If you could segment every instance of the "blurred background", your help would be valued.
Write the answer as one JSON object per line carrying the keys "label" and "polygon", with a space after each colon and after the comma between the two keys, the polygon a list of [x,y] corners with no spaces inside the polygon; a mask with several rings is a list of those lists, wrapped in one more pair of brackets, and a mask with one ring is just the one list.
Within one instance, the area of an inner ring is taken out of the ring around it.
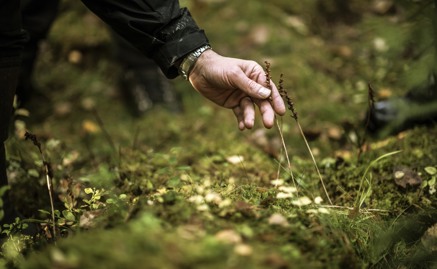
{"label": "blurred background", "polygon": [[[228,56],[251,59],[263,64],[266,60],[270,62],[273,80],[277,82],[280,74],[284,75],[284,87],[294,100],[302,125],[309,138],[317,143],[318,150],[329,154],[332,150],[345,145],[349,130],[364,128],[364,119],[368,106],[368,84],[372,85],[376,100],[388,99],[394,96],[402,96],[415,87],[426,87],[436,71],[434,12],[431,1],[395,1],[385,0],[373,1],[355,0],[351,1],[331,0],[286,1],[282,0],[265,1],[253,0],[249,2],[218,0],[186,0],[180,2],[182,6],[187,6],[200,26],[205,30],[213,47],[218,53]],[[152,106],[145,104],[144,112],[132,114],[132,97],[123,96],[128,86],[121,81],[130,74],[119,59],[117,44],[108,28],[78,1],[62,0],[59,5],[59,10],[47,35],[38,45],[34,69],[29,83],[35,93],[26,107],[31,115],[22,123],[52,135],[62,137],[92,131],[95,118],[95,112],[111,134],[117,133],[116,141],[131,143],[140,136],[142,141],[151,141],[156,145],[165,145],[168,141],[158,141],[163,135],[150,133],[150,127],[167,132],[173,128],[176,133],[189,131],[190,127],[217,124],[232,132],[237,132],[232,112],[219,109],[200,97],[181,77],[171,81],[162,79],[172,91],[173,99],[168,102],[157,102]],[[291,146],[299,152],[302,146],[291,118],[285,117],[283,128]],[[271,133],[263,131],[261,137],[270,137]],[[144,77],[145,85],[152,79]],[[155,120],[162,116],[165,120]],[[272,150],[262,146],[268,152]]]}

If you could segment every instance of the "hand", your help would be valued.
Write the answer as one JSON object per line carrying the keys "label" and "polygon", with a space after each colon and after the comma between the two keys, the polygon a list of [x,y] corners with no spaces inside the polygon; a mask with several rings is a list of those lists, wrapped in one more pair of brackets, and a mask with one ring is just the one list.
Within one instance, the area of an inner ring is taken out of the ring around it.
{"label": "hand", "polygon": [[194,88],[207,98],[220,106],[232,109],[237,119],[239,130],[250,129],[254,126],[255,116],[255,104],[259,108],[264,126],[269,129],[274,125],[275,113],[282,115],[286,112],[285,105],[275,85],[271,82],[271,90],[262,85],[267,85],[265,73],[262,67],[254,61],[243,60],[234,58],[223,57],[211,50],[206,50],[198,59],[190,74],[189,79]]}

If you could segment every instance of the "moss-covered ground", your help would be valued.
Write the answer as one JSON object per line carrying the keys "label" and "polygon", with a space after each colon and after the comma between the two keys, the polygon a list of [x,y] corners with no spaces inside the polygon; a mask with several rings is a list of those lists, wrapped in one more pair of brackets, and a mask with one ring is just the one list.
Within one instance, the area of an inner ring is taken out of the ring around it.
{"label": "moss-covered ground", "polygon": [[[422,15],[411,19],[409,9],[391,1],[296,1],[284,0],[220,1],[183,1],[208,35],[214,49],[223,55],[271,62],[271,74],[275,82],[284,73],[284,87],[293,99],[299,115],[299,122],[308,141],[326,187],[329,199],[324,191],[310,154],[295,121],[288,115],[278,119],[278,126],[267,131],[258,123],[253,130],[240,132],[231,111],[216,107],[200,96],[180,77],[171,83],[183,97],[184,113],[176,114],[157,106],[141,119],[132,117],[122,101],[117,86],[117,78],[121,71],[112,57],[111,39],[106,27],[77,1],[63,1],[59,15],[46,42],[42,45],[34,81],[49,99],[36,98],[28,115],[22,110],[17,111],[12,135],[7,144],[9,166],[8,171],[16,204],[30,222],[38,224],[41,233],[33,238],[11,234],[3,241],[1,262],[5,267],[18,268],[437,268],[437,217],[436,208],[437,128],[433,125],[415,127],[392,136],[376,137],[364,133],[364,120],[368,106],[368,83],[372,85],[377,100],[393,96],[400,96],[427,78],[435,63],[435,56],[415,57],[420,49],[432,43],[433,31]],[[41,143],[42,155],[52,168],[53,194],[56,226],[54,230],[45,171],[41,154],[31,142],[23,139],[25,130],[34,134]]]}

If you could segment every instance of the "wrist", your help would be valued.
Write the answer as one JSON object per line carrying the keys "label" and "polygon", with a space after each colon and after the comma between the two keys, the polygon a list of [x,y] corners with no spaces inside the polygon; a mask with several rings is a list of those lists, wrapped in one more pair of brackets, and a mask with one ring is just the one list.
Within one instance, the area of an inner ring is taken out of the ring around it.
{"label": "wrist", "polygon": [[206,51],[211,49],[210,45],[205,45],[201,47],[190,53],[186,56],[185,57],[180,64],[178,69],[179,73],[185,80],[189,80],[189,76],[195,65],[200,56]]}

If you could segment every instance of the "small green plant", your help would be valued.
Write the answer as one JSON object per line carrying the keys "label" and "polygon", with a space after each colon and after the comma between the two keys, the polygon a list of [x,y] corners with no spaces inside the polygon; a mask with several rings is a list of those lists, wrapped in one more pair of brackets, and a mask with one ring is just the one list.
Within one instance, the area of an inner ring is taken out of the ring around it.
{"label": "small green plant", "polygon": [[103,202],[100,201],[102,197],[102,196],[106,194],[106,191],[103,189],[89,188],[85,188],[84,191],[86,194],[90,195],[90,198],[88,199],[83,199],[83,201],[85,204],[85,205],[81,207],[86,208],[93,210],[101,209],[104,205]]}
{"label": "small green plant", "polygon": [[382,155],[377,158],[370,163],[366,168],[361,178],[357,196],[355,200],[354,205],[353,213],[357,214],[362,207],[364,203],[365,200],[371,195],[372,191],[372,181],[373,177],[371,173],[370,174],[370,169],[374,167],[377,163],[381,162],[384,159],[396,154],[400,153],[402,151],[394,151]]}

